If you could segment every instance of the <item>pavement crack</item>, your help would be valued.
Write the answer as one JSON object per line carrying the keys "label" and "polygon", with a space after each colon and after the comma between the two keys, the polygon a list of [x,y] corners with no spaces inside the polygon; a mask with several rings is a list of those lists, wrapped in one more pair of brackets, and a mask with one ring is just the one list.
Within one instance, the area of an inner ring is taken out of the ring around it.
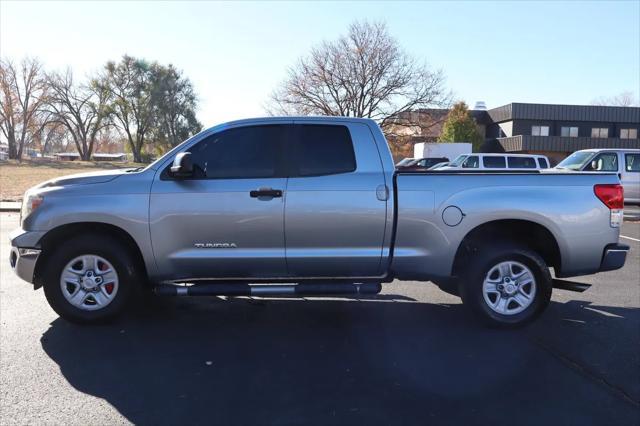
{"label": "pavement crack", "polygon": [[610,382],[596,372],[581,364],[577,361],[568,356],[558,352],[538,338],[530,336],[529,340],[539,347],[570,368],[597,384],[601,385],[613,394],[637,408],[640,408],[640,400],[635,399],[621,387]]}

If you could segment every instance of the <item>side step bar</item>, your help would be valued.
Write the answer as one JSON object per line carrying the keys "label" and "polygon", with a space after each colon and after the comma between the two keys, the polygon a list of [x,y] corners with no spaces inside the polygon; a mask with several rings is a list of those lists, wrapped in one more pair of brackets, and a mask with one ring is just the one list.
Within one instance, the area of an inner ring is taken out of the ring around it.
{"label": "side step bar", "polygon": [[283,295],[302,296],[352,295],[361,294],[371,295],[380,293],[382,287],[380,283],[355,283],[351,284],[335,283],[306,283],[286,285],[265,285],[261,284],[251,285],[243,283],[217,284],[206,283],[187,286],[182,286],[167,284],[158,285],[154,288],[155,294],[169,296],[279,296]]}
{"label": "side step bar", "polygon": [[551,281],[553,281],[553,288],[556,288],[570,291],[579,292],[584,292],[592,286],[589,284],[580,283],[571,281],[563,280],[555,278]]}

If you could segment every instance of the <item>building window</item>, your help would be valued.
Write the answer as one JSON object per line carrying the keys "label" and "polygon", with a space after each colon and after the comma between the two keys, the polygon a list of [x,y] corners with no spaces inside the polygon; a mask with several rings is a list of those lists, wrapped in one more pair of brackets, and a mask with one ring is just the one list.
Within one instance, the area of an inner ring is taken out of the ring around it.
{"label": "building window", "polygon": [[561,136],[564,137],[578,137],[578,127],[561,127]]}
{"label": "building window", "polygon": [[549,126],[532,126],[532,135],[535,136],[549,136]]}
{"label": "building window", "polygon": [[608,138],[608,128],[592,128],[591,137],[594,138]]}
{"label": "building window", "polygon": [[623,139],[637,139],[638,137],[638,130],[634,128],[632,129],[621,129],[620,132],[620,138]]}

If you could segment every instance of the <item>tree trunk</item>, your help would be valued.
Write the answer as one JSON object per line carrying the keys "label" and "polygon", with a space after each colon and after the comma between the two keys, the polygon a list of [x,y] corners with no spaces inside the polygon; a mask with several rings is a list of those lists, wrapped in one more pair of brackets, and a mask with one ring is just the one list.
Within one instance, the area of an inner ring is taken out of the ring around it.
{"label": "tree trunk", "polygon": [[19,160],[17,161],[21,161],[23,152],[24,144],[24,142],[21,142],[18,147],[17,157],[15,157]]}
{"label": "tree trunk", "polygon": [[8,142],[8,154],[10,159],[19,159],[15,144],[15,142],[13,143]]}
{"label": "tree trunk", "polygon": [[136,143],[133,140],[132,136],[128,134],[128,140],[132,155],[133,155],[133,161],[136,162],[142,162],[141,159],[140,151],[137,147]]}

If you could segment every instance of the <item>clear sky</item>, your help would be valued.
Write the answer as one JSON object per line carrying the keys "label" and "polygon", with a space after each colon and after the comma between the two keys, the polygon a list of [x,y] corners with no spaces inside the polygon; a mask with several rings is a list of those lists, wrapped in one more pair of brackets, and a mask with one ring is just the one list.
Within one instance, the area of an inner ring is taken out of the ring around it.
{"label": "clear sky", "polygon": [[174,2],[162,1],[116,2],[101,1],[89,2],[0,2],[0,55],[16,60],[26,56],[38,56],[48,69],[72,68],[78,77],[95,72],[107,61],[126,54],[176,65],[192,80],[200,97],[199,119],[208,126],[230,119],[264,115],[264,105],[274,87],[284,79],[287,68],[319,42],[336,38],[355,19],[383,20],[406,51],[445,71],[448,86],[457,96],[471,104],[483,99],[489,108],[512,102],[589,104],[594,98],[632,91],[637,98],[640,94],[640,0],[624,2],[506,2],[270,2]]}

